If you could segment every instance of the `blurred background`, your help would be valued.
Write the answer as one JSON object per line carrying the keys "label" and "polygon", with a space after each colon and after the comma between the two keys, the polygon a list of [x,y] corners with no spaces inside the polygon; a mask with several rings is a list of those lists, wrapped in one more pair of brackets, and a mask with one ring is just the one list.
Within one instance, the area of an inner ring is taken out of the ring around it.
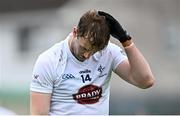
{"label": "blurred background", "polygon": [[[56,43],[64,39],[71,31],[74,25],[76,26],[82,14],[91,9],[101,10],[108,12],[114,16],[132,36],[134,42],[147,59],[151,67],[157,82],[152,88],[144,90],[133,86],[124,81],[115,74],[112,74],[111,86],[110,109],[110,114],[114,115],[117,114],[180,114],[180,80],[180,53],[180,0],[34,0],[0,0],[0,106],[8,109],[17,114],[29,114],[29,90],[33,66],[39,54]],[[119,44],[114,38],[110,38],[114,43]]]}

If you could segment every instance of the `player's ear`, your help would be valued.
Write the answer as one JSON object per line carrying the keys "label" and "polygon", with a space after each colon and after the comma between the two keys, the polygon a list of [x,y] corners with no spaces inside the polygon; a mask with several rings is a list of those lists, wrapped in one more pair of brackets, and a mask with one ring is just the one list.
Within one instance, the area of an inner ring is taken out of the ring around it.
{"label": "player's ear", "polygon": [[73,36],[76,37],[77,37],[77,27],[75,27],[77,26],[73,27],[73,31],[71,32],[73,32]]}

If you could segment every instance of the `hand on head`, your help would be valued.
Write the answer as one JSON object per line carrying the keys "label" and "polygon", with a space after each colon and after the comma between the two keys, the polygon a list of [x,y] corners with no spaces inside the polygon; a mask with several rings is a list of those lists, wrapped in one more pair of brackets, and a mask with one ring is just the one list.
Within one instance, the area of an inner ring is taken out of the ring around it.
{"label": "hand on head", "polygon": [[126,42],[127,40],[131,40],[131,38],[127,33],[122,27],[120,24],[114,17],[107,13],[102,11],[98,11],[98,14],[105,17],[108,24],[110,30],[110,34],[117,39],[122,43]]}

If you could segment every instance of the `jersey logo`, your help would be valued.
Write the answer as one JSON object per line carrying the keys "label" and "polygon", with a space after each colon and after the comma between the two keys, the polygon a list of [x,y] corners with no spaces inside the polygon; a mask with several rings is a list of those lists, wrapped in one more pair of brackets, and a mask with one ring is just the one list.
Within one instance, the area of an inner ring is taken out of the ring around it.
{"label": "jersey logo", "polygon": [[80,74],[87,73],[91,73],[91,70],[87,69],[83,70],[79,72]]}
{"label": "jersey logo", "polygon": [[38,79],[39,75],[36,75],[35,73],[34,78],[34,79]]}
{"label": "jersey logo", "polygon": [[104,67],[100,65],[98,68],[98,70],[101,74],[104,70],[106,68]]}
{"label": "jersey logo", "polygon": [[63,80],[71,79],[76,78],[71,74],[63,74],[62,77]]}
{"label": "jersey logo", "polygon": [[73,99],[75,100],[80,104],[92,104],[97,103],[102,96],[102,88],[94,85],[86,85],[79,89],[78,93],[74,94],[73,95]]}

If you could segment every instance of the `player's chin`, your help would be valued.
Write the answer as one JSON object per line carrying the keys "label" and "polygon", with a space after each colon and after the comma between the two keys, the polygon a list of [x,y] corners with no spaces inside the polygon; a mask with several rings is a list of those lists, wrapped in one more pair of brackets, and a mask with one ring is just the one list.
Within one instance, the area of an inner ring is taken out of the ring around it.
{"label": "player's chin", "polygon": [[78,60],[82,62],[86,60],[86,58],[80,56],[79,58],[78,56]]}

